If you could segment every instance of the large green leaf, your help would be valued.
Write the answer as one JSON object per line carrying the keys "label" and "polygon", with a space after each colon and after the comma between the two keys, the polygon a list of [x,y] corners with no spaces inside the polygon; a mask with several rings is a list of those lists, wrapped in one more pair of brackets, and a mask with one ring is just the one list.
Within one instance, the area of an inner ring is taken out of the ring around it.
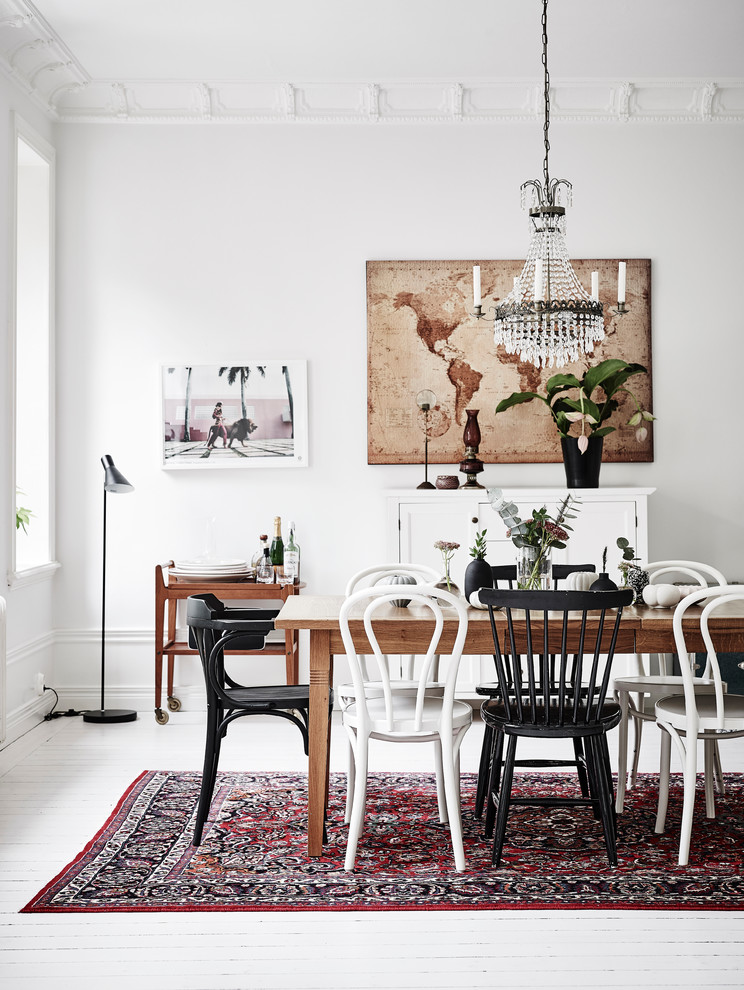
{"label": "large green leaf", "polygon": [[525,403],[537,399],[547,404],[547,400],[542,396],[533,392],[515,392],[501,401],[497,406],[495,411],[497,414],[516,405]]}

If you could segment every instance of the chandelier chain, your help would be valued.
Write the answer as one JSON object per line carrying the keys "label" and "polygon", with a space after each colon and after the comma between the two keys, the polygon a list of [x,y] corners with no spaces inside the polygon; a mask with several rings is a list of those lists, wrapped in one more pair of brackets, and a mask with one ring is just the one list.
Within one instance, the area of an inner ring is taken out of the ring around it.
{"label": "chandelier chain", "polygon": [[543,0],[542,29],[542,41],[543,45],[542,60],[544,71],[544,142],[545,152],[543,174],[546,200],[552,206],[552,198],[549,175],[549,151],[550,147],[549,138],[550,112],[550,80],[548,66],[547,6],[549,0]]}

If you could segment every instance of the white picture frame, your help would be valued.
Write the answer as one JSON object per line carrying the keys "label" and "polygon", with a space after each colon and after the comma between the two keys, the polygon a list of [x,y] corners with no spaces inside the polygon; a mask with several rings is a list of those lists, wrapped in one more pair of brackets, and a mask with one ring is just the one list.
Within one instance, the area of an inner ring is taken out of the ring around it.
{"label": "white picture frame", "polygon": [[303,360],[284,361],[270,360],[255,360],[245,365],[163,365],[161,369],[161,404],[162,468],[169,470],[240,470],[264,468],[307,467],[308,461],[307,363]]}

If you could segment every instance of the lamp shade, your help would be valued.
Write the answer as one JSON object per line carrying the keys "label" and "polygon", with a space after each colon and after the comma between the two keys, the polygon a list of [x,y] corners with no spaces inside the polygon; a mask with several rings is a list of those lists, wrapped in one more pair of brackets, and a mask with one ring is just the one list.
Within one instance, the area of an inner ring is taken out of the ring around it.
{"label": "lamp shade", "polygon": [[129,492],[134,490],[134,486],[130,483],[127,480],[116,467],[111,455],[105,455],[100,459],[105,470],[104,489],[106,492],[123,493]]}

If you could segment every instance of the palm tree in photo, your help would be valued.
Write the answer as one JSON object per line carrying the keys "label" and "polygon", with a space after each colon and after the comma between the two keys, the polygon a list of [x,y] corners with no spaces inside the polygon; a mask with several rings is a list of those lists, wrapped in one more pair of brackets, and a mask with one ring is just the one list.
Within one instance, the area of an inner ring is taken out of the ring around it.
{"label": "palm tree in photo", "polygon": [[282,371],[284,375],[288,399],[291,425],[291,438],[294,439],[294,424],[293,401],[293,395],[289,370],[288,366],[282,366]]}
{"label": "palm tree in photo", "polygon": [[[251,367],[220,367],[218,373],[220,377],[226,372],[228,385],[234,385],[237,379],[240,381],[240,387],[241,409],[242,418],[247,418],[247,411],[245,401],[245,385],[249,378],[251,371]],[[262,377],[265,377],[265,366],[256,366]]]}
{"label": "palm tree in photo", "polygon": [[[182,440],[186,442],[190,441],[190,396],[192,368],[187,366],[186,370],[187,374],[185,394],[185,403],[184,426]],[[174,367],[168,367],[168,373],[171,374],[176,370]]]}

